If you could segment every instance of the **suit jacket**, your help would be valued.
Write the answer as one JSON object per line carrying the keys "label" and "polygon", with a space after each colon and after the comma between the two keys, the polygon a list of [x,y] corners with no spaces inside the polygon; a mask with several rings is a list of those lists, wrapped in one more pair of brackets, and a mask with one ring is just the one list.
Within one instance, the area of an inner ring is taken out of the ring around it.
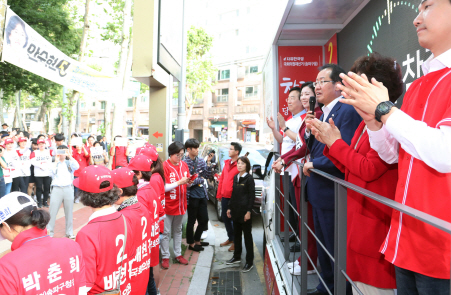
{"label": "suit jacket", "polygon": [[[325,210],[334,210],[334,182],[312,172],[311,176],[306,178],[306,193],[308,200],[314,208]],[[331,117],[334,121],[341,133],[342,138],[349,146],[356,130],[362,120],[362,119],[352,106],[337,102],[324,122],[328,122]],[[312,137],[309,141],[309,145],[311,145],[311,162],[313,162],[314,169],[320,170],[337,177],[344,179],[344,173],[337,168],[332,162],[332,161],[323,154],[325,145]],[[319,119],[322,121],[324,115]]]}

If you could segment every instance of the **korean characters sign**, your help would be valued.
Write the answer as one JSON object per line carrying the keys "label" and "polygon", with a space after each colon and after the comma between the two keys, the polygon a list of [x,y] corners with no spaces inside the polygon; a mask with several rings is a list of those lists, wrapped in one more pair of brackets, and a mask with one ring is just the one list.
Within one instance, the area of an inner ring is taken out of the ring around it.
{"label": "korean characters sign", "polygon": [[323,51],[322,46],[279,46],[278,49],[279,84],[279,112],[286,118],[292,115],[289,111],[286,99],[288,99],[289,91],[293,87],[300,86],[307,81],[315,81],[318,73],[318,68],[323,65]]}
{"label": "korean characters sign", "polygon": [[111,97],[120,93],[119,88],[119,83],[115,83],[116,79],[106,76],[95,70],[67,56],[50,43],[29,26],[8,7],[5,21],[4,44],[2,55],[2,61],[6,61],[19,67],[59,84],[83,93],[88,93],[94,95],[103,95]]}

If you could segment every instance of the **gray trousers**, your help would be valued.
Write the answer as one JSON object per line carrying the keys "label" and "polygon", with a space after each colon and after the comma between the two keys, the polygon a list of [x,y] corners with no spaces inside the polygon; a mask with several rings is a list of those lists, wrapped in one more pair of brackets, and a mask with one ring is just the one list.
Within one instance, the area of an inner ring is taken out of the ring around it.
{"label": "gray trousers", "polygon": [[181,256],[182,229],[182,222],[184,215],[166,215],[164,223],[164,233],[161,239],[160,247],[163,259],[167,259],[170,258],[169,245],[170,240],[171,236],[171,229],[173,234],[173,246],[175,257]]}
{"label": "gray trousers", "polygon": [[73,235],[73,215],[74,193],[74,189],[72,185],[70,186],[60,187],[56,186],[52,187],[49,209],[50,216],[50,220],[47,226],[48,231],[50,236],[53,236],[54,232],[55,223],[57,214],[62,203],[64,203],[64,209],[66,224],[66,235]]}

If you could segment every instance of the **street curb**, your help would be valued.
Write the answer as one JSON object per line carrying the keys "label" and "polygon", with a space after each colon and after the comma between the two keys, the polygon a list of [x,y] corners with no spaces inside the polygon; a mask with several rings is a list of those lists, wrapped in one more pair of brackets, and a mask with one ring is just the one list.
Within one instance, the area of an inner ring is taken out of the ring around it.
{"label": "street curb", "polygon": [[206,294],[207,289],[211,270],[213,261],[215,240],[215,235],[214,230],[210,222],[208,222],[208,237],[203,241],[209,242],[210,246],[205,247],[205,250],[200,252],[198,259],[193,276],[191,280],[187,295],[193,295]]}

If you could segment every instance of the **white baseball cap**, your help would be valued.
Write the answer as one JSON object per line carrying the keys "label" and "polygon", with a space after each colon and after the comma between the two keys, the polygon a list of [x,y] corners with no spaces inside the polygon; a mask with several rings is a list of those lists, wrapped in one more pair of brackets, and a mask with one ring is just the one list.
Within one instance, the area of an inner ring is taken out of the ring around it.
{"label": "white baseball cap", "polygon": [[[0,224],[25,208],[31,205],[37,207],[36,203],[31,197],[24,193],[20,192],[13,192],[6,195],[0,199]],[[25,196],[29,201],[23,204],[18,201],[18,196]],[[0,241],[6,239],[0,233]]]}

